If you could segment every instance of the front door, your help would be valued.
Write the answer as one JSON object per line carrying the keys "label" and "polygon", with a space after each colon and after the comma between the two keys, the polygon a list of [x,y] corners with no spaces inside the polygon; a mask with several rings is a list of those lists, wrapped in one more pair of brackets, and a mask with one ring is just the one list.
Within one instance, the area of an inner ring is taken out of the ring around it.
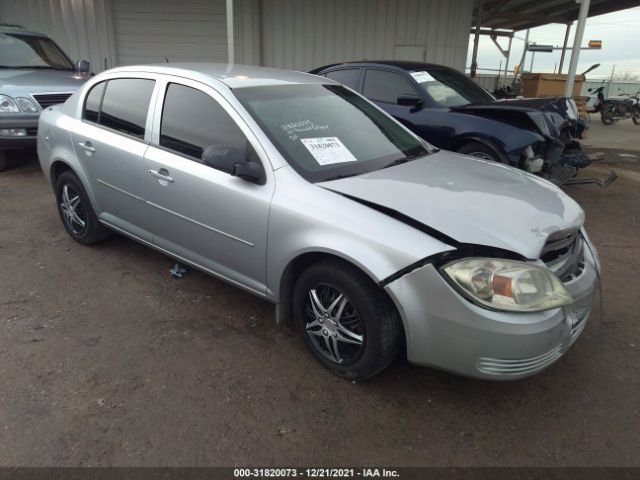
{"label": "front door", "polygon": [[[153,243],[158,247],[196,264],[217,275],[257,293],[264,294],[266,289],[266,259],[268,216],[273,187],[268,163],[258,158],[245,132],[252,136],[245,125],[241,129],[242,119],[216,91],[196,82],[168,83],[162,106],[156,115],[155,129],[160,131],[144,155],[144,193],[148,206],[148,214],[153,230]],[[254,184],[206,164],[203,158],[203,151],[209,148],[225,148],[240,149],[263,163],[267,173],[267,183],[263,185]]]}

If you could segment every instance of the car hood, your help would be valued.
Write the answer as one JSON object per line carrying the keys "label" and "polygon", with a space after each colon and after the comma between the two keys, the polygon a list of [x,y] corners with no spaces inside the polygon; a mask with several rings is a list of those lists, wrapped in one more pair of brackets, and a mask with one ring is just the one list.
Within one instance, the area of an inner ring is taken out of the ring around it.
{"label": "car hood", "polygon": [[484,103],[474,104],[453,108],[452,111],[481,116],[504,122],[537,131],[545,136],[564,141],[568,140],[574,133],[577,123],[577,112],[565,97],[551,97],[553,98],[507,99]]}
{"label": "car hood", "polygon": [[26,93],[59,92],[74,92],[85,82],[92,77],[73,71],[67,71],[44,69],[0,69],[0,93],[4,93],[12,96],[20,96]]}
{"label": "car hood", "polygon": [[460,243],[482,245],[511,251],[530,259],[537,259],[548,237],[555,232],[578,229],[584,221],[584,213],[578,204],[550,182],[517,169],[496,163],[443,151],[413,161],[362,175],[320,183],[319,186],[369,204],[373,207],[380,206],[383,212],[394,211],[441,233]]}

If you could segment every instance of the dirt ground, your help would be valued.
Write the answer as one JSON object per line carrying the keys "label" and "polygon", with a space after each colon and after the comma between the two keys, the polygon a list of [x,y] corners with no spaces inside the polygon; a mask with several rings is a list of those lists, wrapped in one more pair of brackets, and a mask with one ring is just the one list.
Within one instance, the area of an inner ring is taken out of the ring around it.
{"label": "dirt ground", "polygon": [[[278,465],[421,466],[425,465],[638,466],[640,455],[640,327],[638,310],[640,294],[640,157],[621,157],[611,150],[611,163],[599,163],[580,174],[604,176],[613,167],[621,178],[607,190],[592,185],[565,188],[586,210],[588,230],[600,253],[603,267],[603,313],[596,309],[583,334],[566,356],[546,371],[525,381],[492,383],[467,379],[399,362],[369,382],[353,383],[338,379],[320,367],[289,326],[276,326],[273,306],[194,270],[181,280],[170,278],[171,260],[120,236],[89,248],[71,241],[57,217],[52,194],[33,158],[21,157],[15,163],[31,162],[0,174],[0,465],[156,465]],[[640,143],[626,142],[626,149],[640,150]]]}

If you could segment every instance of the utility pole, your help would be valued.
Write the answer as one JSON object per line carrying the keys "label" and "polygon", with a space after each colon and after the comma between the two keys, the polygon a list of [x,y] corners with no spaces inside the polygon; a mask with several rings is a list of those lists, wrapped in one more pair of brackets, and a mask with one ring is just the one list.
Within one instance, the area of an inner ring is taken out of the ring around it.
{"label": "utility pole", "polygon": [[528,47],[529,32],[528,28],[525,35],[524,43],[524,47],[523,51],[519,65],[519,69],[517,74],[514,77],[512,83],[512,87],[516,82],[518,77],[524,69],[524,64]]}
{"label": "utility pole", "polygon": [[569,22],[566,26],[566,30],[565,34],[560,62],[557,74],[561,74],[562,72],[565,56],[571,27],[573,22]]}
{"label": "utility pole", "polygon": [[470,74],[471,78],[475,78],[477,74],[477,67],[478,69],[477,59],[479,43],[480,35],[480,29],[482,25],[483,0],[479,0],[477,6],[476,23],[476,27],[474,39],[474,43],[472,57],[472,61],[470,70]]}
{"label": "utility pole", "polygon": [[565,88],[565,97],[571,98],[573,90],[574,82],[578,63],[580,52],[580,46],[582,43],[584,32],[590,4],[590,0],[579,0],[581,4],[579,14],[578,22],[575,35],[571,58]]}
{"label": "utility pole", "polygon": [[[533,68],[535,56],[535,51],[536,50],[532,51],[532,55],[529,72],[533,72]],[[534,42],[531,44],[536,45],[536,43]]]}

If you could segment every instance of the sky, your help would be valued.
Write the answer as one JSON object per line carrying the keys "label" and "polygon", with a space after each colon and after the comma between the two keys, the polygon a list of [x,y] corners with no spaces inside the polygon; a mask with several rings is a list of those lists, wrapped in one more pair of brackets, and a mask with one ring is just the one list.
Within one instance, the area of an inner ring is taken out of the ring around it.
{"label": "sky", "polygon": [[[600,63],[599,67],[588,74],[588,79],[609,78],[615,65],[615,72],[629,72],[640,77],[640,7],[588,18],[585,29],[582,46],[587,46],[589,40],[602,40],[602,50],[581,50],[577,72],[582,72],[593,64]],[[530,30],[529,41],[547,45],[562,46],[566,29],[564,24],[551,24]],[[482,68],[498,69],[501,59],[504,67],[504,58],[488,36],[481,36],[478,55],[478,73],[485,73]],[[561,51],[549,53],[536,52],[532,71],[541,72],[553,72],[560,59]],[[508,70],[513,71],[513,66],[520,62],[524,44],[525,30],[515,34],[519,39],[514,36]],[[471,37],[467,60],[467,67],[471,62],[473,43],[473,37]],[[565,58],[563,73],[567,73],[570,57],[570,49]],[[569,38],[568,46],[572,46],[576,23],[574,22]],[[525,67],[529,70],[532,52],[528,52]],[[498,38],[501,44],[506,50],[508,38]]]}

